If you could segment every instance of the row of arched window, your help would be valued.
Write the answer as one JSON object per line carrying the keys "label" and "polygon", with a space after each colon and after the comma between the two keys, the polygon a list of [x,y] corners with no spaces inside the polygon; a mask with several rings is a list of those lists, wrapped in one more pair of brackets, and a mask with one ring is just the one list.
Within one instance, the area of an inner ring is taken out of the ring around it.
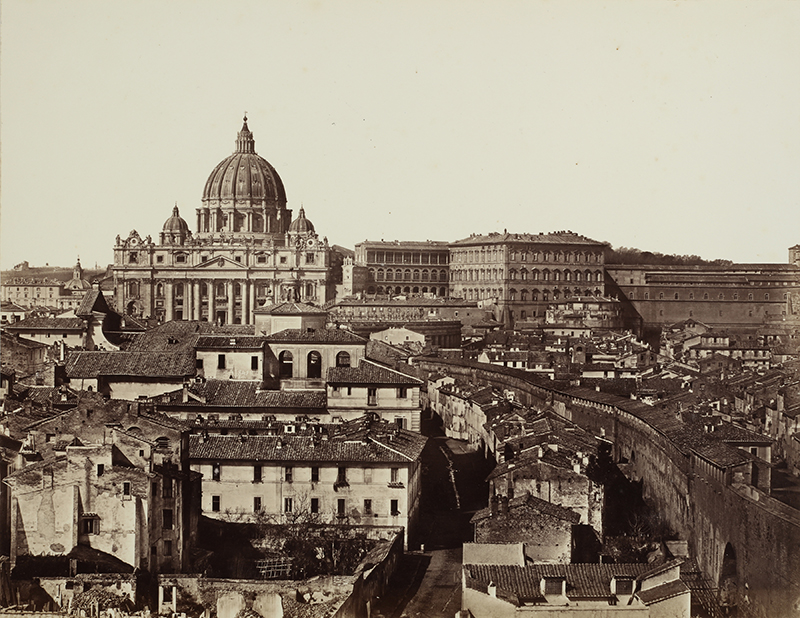
{"label": "row of arched window", "polygon": [[381,295],[386,294],[425,294],[429,293],[435,296],[447,296],[447,287],[425,286],[370,286],[366,289],[368,294],[377,294]]}
{"label": "row of arched window", "polygon": [[[658,292],[658,300],[681,300],[681,296],[679,292],[670,293]],[[726,300],[726,294],[720,291],[714,299],[707,291],[702,294],[702,300]],[[628,295],[629,300],[636,300],[636,295],[635,291],[631,291]],[[695,292],[688,292],[687,300],[695,300]],[[734,292],[731,297],[732,300],[740,300],[739,292]],[[754,293],[747,293],[747,301],[754,301]],[[770,301],[770,295],[767,291],[763,296],[763,300]],[[644,292],[643,299],[650,300],[650,292]],[[783,300],[788,300],[788,293],[783,293]],[[652,299],[656,299],[655,294]],[[696,300],[700,300],[699,296]]]}
{"label": "row of arched window", "polygon": [[[573,289],[568,288],[558,289],[559,288],[541,290],[537,289],[530,290],[524,289],[520,290],[510,289],[508,293],[508,300],[514,302],[518,301],[525,302],[547,302],[551,300],[558,300],[562,298],[568,298],[581,296],[588,297],[600,297],[602,294],[601,290],[596,288],[594,290],[586,289],[582,290],[577,287]],[[464,294],[467,300],[480,300],[492,298],[500,298],[501,291],[496,289],[482,289],[478,288],[464,290]]]}
{"label": "row of arched window", "polygon": [[[322,377],[322,359],[321,355],[318,351],[312,350],[306,356],[306,378],[317,379]],[[291,351],[286,350],[279,353],[278,357],[279,365],[279,374],[281,378],[292,378],[294,375],[294,356]],[[351,359],[349,352],[341,351],[336,354],[336,367],[350,367]]]}
{"label": "row of arched window", "polygon": [[[519,250],[511,249],[508,254],[510,262],[533,262],[602,263],[602,253],[587,251],[547,251]],[[463,263],[492,262],[503,261],[504,249],[490,248],[477,248],[473,249],[456,250],[452,252],[454,262]]]}
{"label": "row of arched window", "polygon": [[420,281],[425,282],[432,281],[446,282],[448,279],[447,270],[425,269],[379,269],[369,268],[371,280],[376,281]]}
{"label": "row of arched window", "polygon": [[[519,270],[511,268],[507,273],[510,280],[552,281],[603,282],[603,272],[598,270],[594,271],[587,270],[581,271],[540,269],[528,270],[524,268]],[[468,269],[466,270],[453,270],[453,281],[493,281],[503,278],[503,269]]]}

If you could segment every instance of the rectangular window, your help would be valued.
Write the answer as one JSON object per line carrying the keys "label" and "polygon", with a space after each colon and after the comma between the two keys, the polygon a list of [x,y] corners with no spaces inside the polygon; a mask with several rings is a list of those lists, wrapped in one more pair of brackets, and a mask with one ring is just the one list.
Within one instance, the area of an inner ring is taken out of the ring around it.
{"label": "rectangular window", "polygon": [[94,518],[87,518],[82,520],[83,522],[82,530],[83,534],[97,534],[99,526],[98,525],[98,520]]}
{"label": "rectangular window", "polygon": [[163,263],[163,255],[157,255],[156,258],[157,263]]}
{"label": "rectangular window", "polygon": [[402,417],[397,417],[396,416],[395,421],[396,426],[400,429],[404,429],[405,427],[405,419]]}
{"label": "rectangular window", "polygon": [[373,473],[372,468],[364,468],[363,473],[364,471],[364,484],[368,484],[372,483],[372,475]]}
{"label": "rectangular window", "polygon": [[287,498],[284,498],[284,512],[287,513],[292,513],[293,511],[293,498],[289,497],[285,497]]}
{"label": "rectangular window", "polygon": [[173,529],[173,509],[163,509],[162,514],[162,525],[163,529]]}
{"label": "rectangular window", "polygon": [[262,255],[259,255],[257,258],[257,263],[262,264],[266,263],[266,256]]}
{"label": "rectangular window", "polygon": [[251,370],[258,370],[259,368],[259,360],[258,356],[252,356],[251,359]]}
{"label": "rectangular window", "polygon": [[221,497],[218,495],[213,495],[212,498],[212,511],[215,512],[219,512],[221,507]]}
{"label": "rectangular window", "polygon": [[99,477],[103,475],[104,471],[104,464],[100,463],[101,464],[97,464],[97,476]]}
{"label": "rectangular window", "polygon": [[395,499],[391,501],[390,510],[391,508],[391,514],[395,516],[399,515],[399,501]]}
{"label": "rectangular window", "polygon": [[306,256],[306,263],[309,264],[313,264],[315,261],[315,254],[313,253],[307,253]]}
{"label": "rectangular window", "polygon": [[377,388],[373,387],[368,387],[368,398],[367,405],[377,405]]}
{"label": "rectangular window", "polygon": [[255,466],[254,464],[253,475],[253,482],[257,483],[261,483],[262,481],[262,465],[258,464],[256,464]]}
{"label": "rectangular window", "polygon": [[287,262],[287,257],[285,256],[281,256],[280,259],[280,263],[282,264],[286,264]]}
{"label": "rectangular window", "polygon": [[218,357],[218,369],[225,369],[226,367],[226,359],[225,354],[219,354]]}
{"label": "rectangular window", "polygon": [[398,399],[399,398],[406,398],[407,396],[407,387],[398,387],[397,392]]}
{"label": "rectangular window", "polygon": [[123,485],[123,495],[130,495],[131,493],[131,483],[129,482],[124,482]]}
{"label": "rectangular window", "polygon": [[171,556],[173,551],[173,547],[172,542],[171,540],[165,540],[164,543],[164,555],[167,556]]}
{"label": "rectangular window", "polygon": [[163,498],[173,498],[173,480],[170,478],[164,478],[162,483],[163,485]]}
{"label": "rectangular window", "polygon": [[344,516],[346,511],[346,504],[345,499],[338,499],[337,502],[337,515],[342,516]]}
{"label": "rectangular window", "polygon": [[338,467],[337,476],[337,484],[346,484],[347,482],[346,471],[346,467]]}
{"label": "rectangular window", "polygon": [[398,483],[399,481],[399,468],[391,468],[390,473],[390,479],[392,483]]}
{"label": "rectangular window", "polygon": [[319,482],[319,467],[314,465],[311,469],[311,482]]}
{"label": "rectangular window", "polygon": [[365,515],[369,516],[373,514],[372,507],[372,500],[370,499],[365,499],[364,502],[364,515]]}
{"label": "rectangular window", "polygon": [[201,358],[197,358],[196,361],[196,369],[203,369],[203,359]]}
{"label": "rectangular window", "polygon": [[286,466],[285,469],[285,482],[289,483],[293,482],[293,467],[291,466]]}
{"label": "rectangular window", "polygon": [[158,495],[158,484],[155,482],[153,482],[152,485],[152,495],[153,497],[157,497]]}
{"label": "rectangular window", "polygon": [[319,513],[319,498],[311,498],[310,509],[312,514],[315,514]]}
{"label": "rectangular window", "polygon": [[221,467],[219,463],[215,463],[212,467],[212,480],[215,481],[220,481],[221,475]]}
{"label": "rectangular window", "polygon": [[254,512],[260,512],[262,509],[262,501],[261,497],[256,496],[258,497],[254,497],[253,508]]}

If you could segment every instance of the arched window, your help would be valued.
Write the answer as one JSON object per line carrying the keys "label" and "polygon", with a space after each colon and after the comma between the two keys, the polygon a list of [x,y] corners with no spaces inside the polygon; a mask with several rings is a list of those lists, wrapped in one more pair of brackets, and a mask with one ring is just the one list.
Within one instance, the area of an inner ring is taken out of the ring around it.
{"label": "arched window", "polygon": [[550,279],[550,271],[548,270],[544,270],[542,274],[544,282],[545,281],[549,281]]}
{"label": "arched window", "polygon": [[308,282],[306,284],[306,289],[305,294],[307,299],[311,299],[315,297],[314,283]]}
{"label": "arched window", "polygon": [[448,279],[446,270],[442,269],[439,273],[439,281],[444,282],[446,282]]}
{"label": "arched window", "polygon": [[215,283],[216,297],[225,297],[226,295],[225,288],[225,284],[221,282]]}
{"label": "arched window", "polygon": [[662,300],[664,299],[664,295],[663,292],[661,293],[659,293],[659,299]]}
{"label": "arched window", "polygon": [[520,294],[522,303],[523,302],[527,302],[528,298],[528,291],[523,289]]}
{"label": "arched window", "polygon": [[515,269],[511,269],[509,272],[509,278],[512,280],[516,280],[517,272]]}
{"label": "arched window", "polygon": [[547,291],[546,290],[542,292],[542,301],[547,302],[549,299],[549,295]]}
{"label": "arched window", "polygon": [[164,287],[162,283],[158,283],[156,286],[156,296],[159,297],[163,297],[164,295]]}
{"label": "arched window", "polygon": [[406,269],[404,272],[404,280],[409,281],[411,280],[412,276],[411,271],[410,269]]}
{"label": "arched window", "polygon": [[238,282],[234,283],[234,296],[237,297],[241,297],[242,293],[242,288],[241,283]]}
{"label": "arched window", "polygon": [[383,269],[379,269],[377,270],[376,279],[378,281],[383,281],[384,279],[384,271]]}
{"label": "arched window", "polygon": [[307,378],[321,378],[322,372],[322,365],[320,352],[312,351],[307,354]]}
{"label": "arched window", "polygon": [[708,293],[704,293],[703,295],[703,299],[708,301],[709,297]]}
{"label": "arched window", "polygon": [[345,351],[340,351],[336,356],[336,367],[350,367],[351,359],[350,354]]}
{"label": "arched window", "polygon": [[769,298],[769,293],[765,293],[764,296],[764,300],[769,300],[770,296]]}
{"label": "arched window", "polygon": [[293,354],[289,351],[284,351],[279,354],[279,372],[280,378],[293,378]]}
{"label": "arched window", "polygon": [[527,280],[528,275],[528,271],[527,270],[523,268],[520,272],[520,276],[523,281]]}
{"label": "arched window", "polygon": [[420,270],[418,269],[414,269],[413,272],[413,281],[419,281],[420,279]]}
{"label": "arched window", "polygon": [[571,271],[567,270],[565,270],[564,273],[564,277],[565,281],[571,281],[572,277],[572,275]]}
{"label": "arched window", "polygon": [[679,299],[679,293],[676,292],[674,295],[674,299],[677,300]]}
{"label": "arched window", "polygon": [[130,281],[128,285],[128,292],[130,296],[138,296],[138,291],[139,289],[138,282],[134,281]]}
{"label": "arched window", "polygon": [[510,289],[509,292],[509,300],[511,301],[515,301],[516,299],[516,295],[517,293],[515,289]]}
{"label": "arched window", "polygon": [[557,270],[556,269],[553,273],[553,277],[554,281],[560,281],[561,279],[561,271]]}
{"label": "arched window", "polygon": [[595,280],[596,282],[600,282],[603,280],[602,273],[601,271],[596,271],[595,274]]}
{"label": "arched window", "polygon": [[175,297],[180,298],[182,298],[184,294],[184,287],[182,283],[178,283],[174,285],[174,293]]}
{"label": "arched window", "polygon": [[533,302],[537,302],[538,300],[539,292],[537,289],[533,289],[531,293],[531,299]]}
{"label": "arched window", "polygon": [[386,281],[393,281],[394,279],[394,274],[393,270],[389,269],[387,269],[386,272]]}
{"label": "arched window", "polygon": [[582,279],[582,274],[581,272],[576,270],[574,274],[574,277],[576,282],[580,282]]}
{"label": "arched window", "polygon": [[724,293],[719,293],[718,298],[720,300],[724,300]]}
{"label": "arched window", "polygon": [[429,272],[426,268],[421,271],[421,279],[424,283],[425,282],[429,281]]}

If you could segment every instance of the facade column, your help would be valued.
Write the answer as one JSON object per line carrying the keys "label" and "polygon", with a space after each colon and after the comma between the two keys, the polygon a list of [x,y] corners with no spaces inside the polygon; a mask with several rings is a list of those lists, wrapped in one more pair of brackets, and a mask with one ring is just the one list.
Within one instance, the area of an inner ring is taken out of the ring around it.
{"label": "facade column", "polygon": [[255,324],[254,315],[253,313],[256,307],[256,293],[257,281],[250,281],[249,292],[249,311],[250,323]]}
{"label": "facade column", "polygon": [[172,321],[174,317],[174,308],[173,287],[173,283],[169,281],[165,283],[165,321]]}
{"label": "facade column", "polygon": [[241,320],[242,324],[250,324],[249,315],[249,310],[250,310],[248,302],[249,298],[249,294],[250,280],[245,280],[241,282],[242,289],[241,300],[242,314],[242,318]]}
{"label": "facade column", "polygon": [[200,289],[201,283],[198,281],[194,281],[192,284],[193,296],[194,300],[193,307],[194,312],[193,313],[192,319],[198,321],[201,319],[201,307],[202,303],[201,300]]}
{"label": "facade column", "polygon": [[190,279],[183,282],[183,307],[182,320],[190,320],[191,318],[192,304],[191,283]]}
{"label": "facade column", "polygon": [[196,229],[199,233],[201,230],[201,222],[202,218],[200,209],[198,209],[197,212],[197,220],[196,225],[197,225]]}
{"label": "facade column", "polygon": [[252,212],[253,211],[249,210],[246,214],[246,231],[248,232],[252,232],[253,230],[253,221]]}
{"label": "facade column", "polygon": [[234,322],[235,299],[234,294],[234,281],[229,279],[226,283],[227,297],[227,324],[233,324]]}
{"label": "facade column", "polygon": [[216,318],[216,307],[215,298],[216,290],[215,281],[212,279],[206,282],[209,288],[208,299],[208,306],[209,310],[208,319],[209,323],[215,324]]}

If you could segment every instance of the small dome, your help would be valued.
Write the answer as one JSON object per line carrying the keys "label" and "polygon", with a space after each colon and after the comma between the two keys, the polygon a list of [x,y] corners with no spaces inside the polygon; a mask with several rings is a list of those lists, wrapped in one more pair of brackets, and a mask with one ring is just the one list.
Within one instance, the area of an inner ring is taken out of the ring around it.
{"label": "small dome", "polygon": [[189,227],[185,220],[179,216],[179,210],[176,203],[173,209],[171,217],[166,220],[161,231],[169,233],[176,233],[189,234]]}
{"label": "small dome", "polygon": [[203,193],[203,202],[232,200],[239,201],[253,200],[259,202],[266,201],[284,206],[286,202],[286,195],[282,181],[277,172],[265,159],[256,154],[253,136],[247,125],[247,119],[245,115],[242,128],[237,137],[235,152],[217,165],[208,178]]}
{"label": "small dome", "polygon": [[290,223],[289,230],[290,233],[299,233],[297,234],[313,233],[315,230],[313,223],[305,217],[304,207],[301,207],[297,218]]}

